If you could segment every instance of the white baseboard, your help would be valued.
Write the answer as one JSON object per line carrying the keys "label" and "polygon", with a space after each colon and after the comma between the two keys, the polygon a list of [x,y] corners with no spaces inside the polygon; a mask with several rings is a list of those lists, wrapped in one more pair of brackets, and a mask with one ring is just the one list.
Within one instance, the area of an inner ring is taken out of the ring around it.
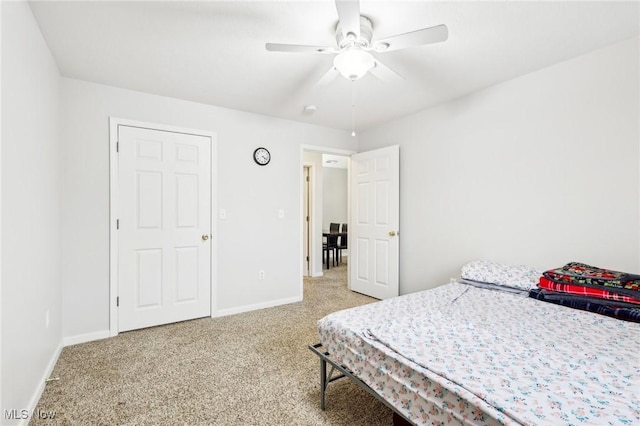
{"label": "white baseboard", "polygon": [[[63,347],[62,342],[56,349],[53,354],[49,362],[46,367],[37,387],[29,402],[27,409],[29,413],[34,413],[36,409],[38,403],[44,391],[46,384],[46,380],[50,377],[62,351]],[[17,424],[26,426],[29,422],[30,418],[26,419],[23,419]]]}
{"label": "white baseboard", "polygon": [[63,340],[63,344],[65,347],[82,343],[98,340],[104,339],[110,337],[110,330],[104,330],[102,331],[95,332],[84,334],[78,335],[65,337]]}
{"label": "white baseboard", "polygon": [[320,277],[324,276],[324,273],[322,272],[316,272],[312,274],[311,277],[316,278],[316,277]]}
{"label": "white baseboard", "polygon": [[220,310],[213,314],[212,317],[219,317],[237,314],[246,312],[278,306],[302,301],[302,297],[293,297],[291,298],[283,299],[261,303],[241,306],[239,307]]}
{"label": "white baseboard", "polygon": [[[61,354],[63,347],[105,338],[110,336],[108,330],[105,331],[97,332],[63,338],[62,341],[56,349],[47,365],[41,378],[38,382],[38,385],[33,394],[26,409],[31,414],[35,413],[37,405],[44,391],[46,384],[46,380],[50,377]],[[28,425],[30,418],[24,419],[17,423],[19,425]]]}

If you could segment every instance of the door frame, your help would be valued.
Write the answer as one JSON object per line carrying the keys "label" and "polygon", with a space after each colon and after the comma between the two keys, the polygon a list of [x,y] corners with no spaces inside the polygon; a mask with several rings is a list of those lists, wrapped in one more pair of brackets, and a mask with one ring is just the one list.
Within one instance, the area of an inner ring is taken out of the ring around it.
{"label": "door frame", "polygon": [[[300,176],[299,180],[300,184],[300,200],[304,200],[304,186],[303,188],[304,166],[311,166],[311,178],[310,195],[312,208],[317,205],[318,200],[316,199],[318,195],[317,186],[317,169],[313,163],[304,162],[304,152],[307,151],[330,154],[343,155],[349,157],[358,151],[352,150],[348,150],[331,147],[313,145],[301,144],[300,149],[300,165],[299,170]],[[316,246],[317,242],[317,237],[313,231],[316,227],[318,219],[315,214],[311,214],[309,225],[312,231],[309,240],[310,248],[309,252],[310,260],[309,266],[310,272],[310,277],[322,276],[324,273],[316,274],[314,273],[317,263],[315,259],[317,253]],[[304,224],[302,220],[304,214],[303,209],[302,202],[300,202],[300,211],[299,215],[301,232],[299,245],[300,261],[300,294],[303,295],[303,260],[304,253],[302,232],[304,232]],[[348,173],[348,196],[348,208],[347,217],[350,218],[350,173]],[[348,277],[348,288],[350,288],[350,283]],[[347,250],[347,256],[349,256],[348,248]],[[349,268],[349,262],[346,267]]]}
{"label": "door frame", "polygon": [[[310,277],[312,275],[311,270],[311,242],[310,238],[312,233],[311,230],[311,221],[306,219],[306,216],[310,219],[313,206],[313,197],[311,183],[312,179],[311,177],[315,167],[313,163],[308,163],[303,161],[303,220],[302,218],[303,228],[303,264],[302,268],[304,276]],[[308,260],[305,259],[305,249],[304,245],[305,239],[305,233],[307,246],[306,249],[306,255]],[[308,176],[308,180],[304,178]],[[305,212],[306,207],[307,216]]]}
{"label": "door frame", "polygon": [[109,220],[109,239],[110,243],[109,254],[109,327],[110,337],[118,336],[118,310],[117,301],[119,285],[118,278],[118,272],[119,238],[117,226],[118,213],[120,208],[118,185],[119,168],[117,147],[119,126],[135,127],[153,130],[187,134],[206,137],[211,140],[211,157],[210,166],[211,186],[210,201],[211,205],[210,222],[211,235],[210,278],[210,316],[215,317],[217,313],[216,299],[217,291],[217,270],[218,240],[216,215],[217,209],[217,133],[209,131],[179,127],[114,117],[109,117],[109,153],[110,157],[109,166],[110,179],[109,198],[110,203]]}

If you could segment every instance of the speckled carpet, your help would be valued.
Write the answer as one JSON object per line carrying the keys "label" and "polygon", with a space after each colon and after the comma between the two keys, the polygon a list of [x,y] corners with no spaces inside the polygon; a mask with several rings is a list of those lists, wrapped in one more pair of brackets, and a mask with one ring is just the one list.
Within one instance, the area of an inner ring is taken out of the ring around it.
{"label": "speckled carpet", "polygon": [[31,425],[179,425],[392,425],[392,411],[345,378],[329,385],[327,392],[327,408],[324,412],[319,409],[319,360],[306,346],[317,341],[316,321],[330,312],[375,301],[371,298],[346,290],[346,265],[327,270],[324,277],[304,279],[304,302],[220,318],[207,318],[123,333],[117,337],[64,348],[52,375],[61,379],[47,385],[37,409],[56,412],[55,420],[31,420]]}

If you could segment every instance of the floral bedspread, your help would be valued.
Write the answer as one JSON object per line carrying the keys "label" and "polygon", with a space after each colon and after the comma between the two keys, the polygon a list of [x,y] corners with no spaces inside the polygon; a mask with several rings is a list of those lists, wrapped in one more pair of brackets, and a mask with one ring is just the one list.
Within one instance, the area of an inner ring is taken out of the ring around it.
{"label": "floral bedspread", "polygon": [[640,324],[625,322],[520,296],[457,284],[450,284],[434,289],[334,313],[318,321],[320,340],[330,353],[416,424],[515,424],[528,425],[551,424],[640,425]]}

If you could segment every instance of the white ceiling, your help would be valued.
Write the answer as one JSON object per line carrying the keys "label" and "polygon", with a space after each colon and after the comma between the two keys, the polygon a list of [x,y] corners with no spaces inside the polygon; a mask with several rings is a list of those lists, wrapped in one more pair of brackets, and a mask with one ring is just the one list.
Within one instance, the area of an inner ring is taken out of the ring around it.
{"label": "white ceiling", "polygon": [[[320,90],[313,85],[332,65],[332,55],[266,52],[265,42],[319,45],[334,45],[337,14],[333,0],[320,1],[110,2],[31,2],[31,7],[62,74],[68,77],[198,102],[337,128],[352,129],[351,100],[353,83],[341,77]],[[355,82],[355,125],[358,130],[438,104],[639,34],[639,2],[531,2],[509,1],[490,2],[376,1],[361,0],[361,14],[372,20],[376,39],[440,24],[448,25],[449,38],[447,42],[380,54],[377,58],[406,78],[397,84],[384,83],[370,74]],[[317,105],[317,110],[312,114],[302,111],[307,104]]]}

